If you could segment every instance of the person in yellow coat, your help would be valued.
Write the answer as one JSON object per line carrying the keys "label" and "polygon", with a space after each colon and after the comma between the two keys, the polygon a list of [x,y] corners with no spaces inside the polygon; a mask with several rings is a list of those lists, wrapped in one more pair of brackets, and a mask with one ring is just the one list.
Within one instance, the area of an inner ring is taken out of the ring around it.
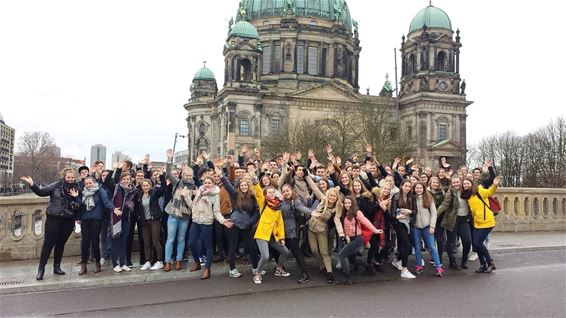
{"label": "person in yellow coat", "polygon": [[263,190],[257,182],[254,186],[254,192],[260,211],[260,216],[254,236],[261,256],[257,267],[254,271],[254,275],[253,282],[260,285],[262,281],[261,273],[266,273],[262,270],[269,258],[269,245],[280,254],[276,267],[275,276],[282,277],[287,277],[291,275],[283,269],[290,251],[285,247],[285,234],[282,214],[280,208],[281,202],[276,195],[276,189],[271,186],[267,186]]}
{"label": "person in yellow coat", "polygon": [[478,255],[481,266],[475,273],[489,273],[496,269],[494,263],[484,242],[489,234],[496,225],[494,214],[490,208],[488,198],[495,193],[499,185],[500,177],[495,177],[492,185],[486,189],[481,185],[477,186],[470,177],[463,180],[462,198],[467,199],[473,221],[473,233],[472,237],[474,249]]}

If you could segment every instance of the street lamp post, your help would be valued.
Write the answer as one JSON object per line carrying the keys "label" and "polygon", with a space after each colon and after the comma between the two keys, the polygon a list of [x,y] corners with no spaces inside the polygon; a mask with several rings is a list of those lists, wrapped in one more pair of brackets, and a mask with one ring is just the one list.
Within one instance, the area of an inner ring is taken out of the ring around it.
{"label": "street lamp post", "polygon": [[173,148],[173,155],[172,162],[174,165],[175,156],[175,152],[177,140],[178,137],[186,138],[186,135],[182,135],[178,133],[175,133],[175,136]]}

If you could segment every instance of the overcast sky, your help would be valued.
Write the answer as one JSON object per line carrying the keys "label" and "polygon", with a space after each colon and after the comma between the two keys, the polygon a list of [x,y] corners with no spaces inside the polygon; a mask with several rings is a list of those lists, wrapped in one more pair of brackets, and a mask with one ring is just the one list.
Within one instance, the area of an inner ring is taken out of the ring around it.
{"label": "overcast sky", "polygon": [[[237,12],[238,0],[178,1],[153,1],[7,0],[0,3],[0,110],[7,124],[15,128],[17,138],[27,131],[47,131],[53,136],[65,155],[89,160],[91,144],[101,143],[107,146],[108,160],[114,151],[120,150],[138,161],[148,152],[155,161],[164,160],[166,149],[173,146],[175,132],[186,133],[184,104],[190,96],[189,87],[194,74],[205,59],[222,86],[224,68],[222,50],[226,38],[228,21]],[[468,141],[474,143],[489,135],[510,130],[525,134],[545,124],[553,117],[566,115],[566,108],[560,97],[564,85],[561,79],[566,72],[558,23],[564,17],[558,1],[459,1],[437,0],[431,3],[444,10],[451,19],[453,27],[461,29],[461,75],[467,82],[467,98],[475,102],[468,109]],[[360,64],[360,86],[363,93],[368,86],[373,94],[378,93],[388,72],[394,80],[394,47],[399,48],[402,34],[407,34],[410,22],[416,13],[428,4],[428,0],[408,0],[384,1],[348,0],[352,18],[358,21],[362,49]],[[181,138],[176,149],[186,149],[186,140]]]}

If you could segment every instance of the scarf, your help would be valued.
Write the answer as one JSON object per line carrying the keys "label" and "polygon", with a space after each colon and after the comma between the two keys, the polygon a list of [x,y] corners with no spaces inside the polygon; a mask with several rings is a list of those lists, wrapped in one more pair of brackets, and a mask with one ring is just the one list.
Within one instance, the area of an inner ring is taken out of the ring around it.
{"label": "scarf", "polygon": [[280,210],[281,206],[281,202],[277,197],[271,198],[266,197],[265,200],[265,204],[271,208],[272,210],[277,211],[275,210]]}
{"label": "scarf", "polygon": [[188,206],[182,193],[184,189],[189,189],[191,190],[195,188],[195,185],[193,180],[186,182],[182,179],[177,182],[172,192],[173,196],[172,200],[166,205],[165,211],[169,214],[179,218],[185,215],[190,215],[191,211]]}
{"label": "scarf", "polygon": [[94,195],[96,194],[99,189],[99,185],[95,183],[93,187],[89,189],[85,187],[83,191],[83,196],[82,201],[85,206],[87,211],[91,210],[94,206],[95,204]]}
{"label": "scarf", "polygon": [[122,215],[119,216],[112,212],[111,215],[111,234],[113,238],[117,238],[121,233],[121,222],[123,217],[129,217],[129,213],[126,213],[126,209],[133,209],[133,202],[131,199],[131,194],[135,191],[135,187],[131,184],[125,185],[120,184],[115,188],[115,192],[112,201],[114,206],[122,211]]}
{"label": "scarf", "polygon": [[77,191],[79,190],[78,185],[79,184],[75,182],[73,183],[68,183],[63,180],[61,190],[61,195],[65,202],[65,206],[71,210],[73,211],[77,211],[80,207],[80,206],[75,200],[75,199],[70,193],[71,190],[75,190]]}

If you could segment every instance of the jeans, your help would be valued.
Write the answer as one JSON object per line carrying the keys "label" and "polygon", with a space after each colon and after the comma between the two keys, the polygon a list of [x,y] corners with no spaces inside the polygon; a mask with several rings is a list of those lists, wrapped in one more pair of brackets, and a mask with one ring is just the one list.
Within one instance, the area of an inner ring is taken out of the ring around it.
{"label": "jeans", "polygon": [[438,268],[442,266],[439,257],[433,234],[430,234],[429,229],[431,228],[428,226],[422,229],[414,227],[412,232],[414,240],[415,247],[416,263],[417,266],[422,266],[422,253],[420,243],[422,238],[430,249],[433,259],[435,263],[435,267]]}
{"label": "jeans", "polygon": [[467,262],[468,257],[471,247],[471,234],[467,216],[457,216],[456,225],[455,223],[453,231],[447,231],[447,252],[450,258],[454,258],[456,253],[456,243],[457,237],[460,237],[463,249],[462,255],[462,259],[461,263],[464,264]]}
{"label": "jeans", "polygon": [[487,248],[484,243],[490,232],[492,231],[493,227],[489,228],[473,228],[473,245],[475,250],[478,255],[479,260],[481,265],[485,266],[491,263],[492,259]]}
{"label": "jeans", "polygon": [[47,215],[45,226],[45,231],[44,240],[41,252],[39,268],[43,270],[46,265],[52,250],[54,249],[54,265],[60,265],[64,251],[64,247],[69,237],[73,231],[75,224],[75,220],[60,217]]}
{"label": "jeans", "polygon": [[148,261],[152,252],[152,248],[155,249],[156,255],[156,261],[163,261],[163,251],[160,239],[161,229],[161,222],[158,220],[147,220],[143,223],[143,227],[144,247],[145,253],[148,257]]}
{"label": "jeans", "polygon": [[397,242],[397,249],[399,254],[397,259],[402,261],[402,267],[406,268],[408,263],[408,258],[411,253],[412,246],[411,246],[409,234],[407,228],[402,222],[397,222],[393,225],[396,232]]}
{"label": "jeans", "polygon": [[229,265],[231,270],[235,269],[235,265],[236,253],[239,246],[239,242],[243,242],[244,248],[249,252],[250,258],[252,262],[253,268],[257,268],[259,260],[258,259],[258,248],[256,243],[253,237],[252,229],[241,229],[235,226],[227,230],[228,238],[229,251],[228,255]]}
{"label": "jeans", "polygon": [[97,220],[83,220],[81,223],[81,260],[83,264],[87,264],[90,255],[91,247],[93,255],[96,261],[99,262],[101,257],[100,252],[100,248],[99,243],[101,228],[101,221]]}
{"label": "jeans", "polygon": [[273,248],[280,254],[277,261],[277,266],[281,268],[284,266],[288,257],[289,253],[288,249],[275,240],[272,236],[269,242],[265,240],[259,239],[255,239],[261,256],[256,270],[259,274],[263,269],[264,265],[266,264],[269,259],[269,247]]}
{"label": "jeans", "polygon": [[189,223],[189,219],[183,219],[169,216],[167,223],[167,240],[165,246],[165,262],[172,262],[173,247],[176,240],[177,245],[176,260],[178,261],[182,261],[182,258],[185,247],[185,238],[187,230]]}
{"label": "jeans", "polygon": [[205,267],[210,269],[212,263],[213,253],[212,237],[213,231],[213,224],[207,224],[209,225],[195,223],[193,222],[190,228],[189,235],[189,243],[193,258],[196,263],[200,263],[199,256],[203,255],[198,251],[201,251],[201,246],[199,240],[206,252],[206,258]]}
{"label": "jeans", "polygon": [[121,228],[122,232],[115,238],[111,238],[111,251],[112,263],[115,268],[118,265],[122,266],[126,265],[127,246],[127,242],[129,234],[130,226],[131,225],[129,219],[126,217],[122,219]]}
{"label": "jeans", "polygon": [[349,258],[355,265],[355,259],[356,253],[364,244],[362,236],[356,236],[350,238],[350,242],[340,249],[338,256],[340,260],[341,266],[342,271],[347,278],[350,273],[350,265]]}
{"label": "jeans", "polygon": [[309,228],[308,233],[308,240],[312,254],[316,257],[319,269],[325,268],[328,273],[332,273],[332,266],[331,259],[329,253],[329,249],[328,244],[329,240],[328,236],[328,232],[316,233],[312,232]]}
{"label": "jeans", "polygon": [[100,242],[100,247],[99,249],[101,253],[101,257],[106,259],[110,259],[110,241],[108,237],[109,231],[109,220],[107,217],[103,217],[102,222],[101,220]]}

